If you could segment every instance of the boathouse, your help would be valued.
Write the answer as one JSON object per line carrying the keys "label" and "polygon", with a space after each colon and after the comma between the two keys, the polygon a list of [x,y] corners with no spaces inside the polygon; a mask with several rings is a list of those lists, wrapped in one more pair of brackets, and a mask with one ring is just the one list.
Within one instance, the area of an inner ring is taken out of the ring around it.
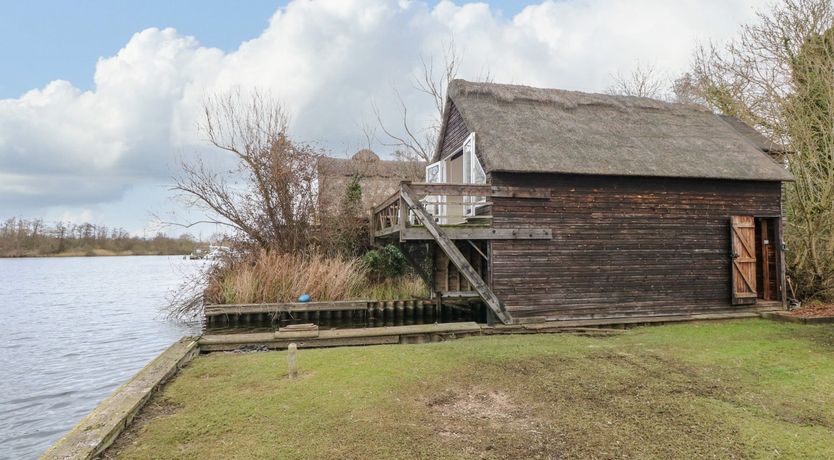
{"label": "boathouse", "polygon": [[412,255],[422,254],[430,260],[416,265],[433,267],[423,274],[439,300],[473,297],[485,302],[492,319],[507,323],[522,321],[671,316],[739,311],[783,306],[786,299],[783,233],[782,183],[793,179],[774,157],[784,152],[738,120],[719,116],[699,107],[640,98],[457,80],[450,83],[434,162],[426,166],[425,183],[402,183],[396,193],[371,210],[371,234],[376,243],[395,242]]}

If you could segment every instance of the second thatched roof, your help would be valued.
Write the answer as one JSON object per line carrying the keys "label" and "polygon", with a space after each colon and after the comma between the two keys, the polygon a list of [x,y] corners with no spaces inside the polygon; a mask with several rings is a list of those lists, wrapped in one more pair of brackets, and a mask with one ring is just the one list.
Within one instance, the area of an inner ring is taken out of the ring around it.
{"label": "second thatched roof", "polygon": [[645,98],[596,94],[489,83],[474,83],[455,79],[449,86],[448,98],[460,112],[469,130],[476,133],[476,147],[488,171],[704,178],[778,181],[793,180],[785,168],[770,158],[752,140],[722,118],[704,109]]}

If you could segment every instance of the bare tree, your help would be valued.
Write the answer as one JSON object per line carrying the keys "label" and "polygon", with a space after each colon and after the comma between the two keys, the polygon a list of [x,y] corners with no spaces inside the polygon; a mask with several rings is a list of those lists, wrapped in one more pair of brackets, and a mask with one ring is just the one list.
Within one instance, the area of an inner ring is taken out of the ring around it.
{"label": "bare tree", "polygon": [[[374,103],[372,106],[377,122],[384,137],[380,142],[384,145],[395,149],[395,156],[402,160],[415,160],[430,161],[433,155],[441,126],[441,120],[446,97],[446,90],[449,83],[458,76],[461,64],[461,58],[452,39],[446,45],[439,64],[434,56],[429,57],[421,56],[422,71],[413,77],[413,88],[429,98],[434,107],[433,116],[425,128],[417,128],[410,119],[411,115],[408,107],[399,90],[394,89],[394,94],[400,107],[399,128],[393,128],[385,123],[378,107]],[[485,79],[489,79],[488,74]]]}
{"label": "bare tree", "polygon": [[783,106],[787,98],[794,90],[793,63],[804,43],[812,37],[821,35],[832,26],[834,7],[831,0],[786,0],[770,10],[758,13],[758,22],[742,27],[737,38],[723,47],[713,43],[699,47],[693,58],[693,65],[688,77],[692,83],[690,96],[716,111],[736,116],[774,138],[787,143]]}
{"label": "bare tree", "polygon": [[667,80],[658,70],[654,65],[649,65],[645,66],[638,63],[634,70],[628,75],[619,74],[612,76],[613,82],[606,91],[609,94],[644,97],[658,99],[665,99],[664,93],[668,85]]}
{"label": "bare tree", "polygon": [[233,156],[235,167],[229,170],[218,170],[208,167],[200,157],[190,161],[183,161],[173,189],[187,204],[204,212],[207,219],[185,225],[208,222],[233,228],[260,247],[290,251],[306,248],[311,243],[313,236],[310,230],[316,219],[317,208],[316,167],[321,154],[309,145],[293,141],[287,136],[288,117],[279,102],[257,90],[247,97],[238,90],[222,95],[215,95],[204,102],[204,117],[200,129],[211,145]]}
{"label": "bare tree", "polygon": [[373,150],[373,145],[377,137],[377,125],[372,124],[366,121],[362,121],[360,124],[360,129],[363,135],[363,139],[361,144],[361,148],[371,150]]}
{"label": "bare tree", "polygon": [[787,259],[790,276],[797,282],[799,296],[834,299],[834,29],[834,2],[830,0],[786,0],[768,11],[760,13],[756,23],[743,26],[737,39],[722,47],[715,45],[703,46],[695,53],[692,71],[677,81],[676,91],[721,113],[740,118],[774,140],[787,146],[789,153],[785,160],[796,181],[787,188],[788,224],[785,235],[788,246]]}

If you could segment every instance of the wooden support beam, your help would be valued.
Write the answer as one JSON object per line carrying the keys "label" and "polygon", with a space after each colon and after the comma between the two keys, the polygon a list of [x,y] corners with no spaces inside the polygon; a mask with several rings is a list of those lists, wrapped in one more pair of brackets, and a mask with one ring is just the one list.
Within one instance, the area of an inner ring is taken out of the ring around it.
{"label": "wooden support beam", "polygon": [[469,245],[485,260],[489,260],[487,256],[478,248],[476,244],[471,241],[473,240],[466,240]]}
{"label": "wooden support beam", "polygon": [[314,312],[333,311],[356,310],[366,310],[368,304],[372,300],[359,300],[357,301],[337,301],[317,302],[295,303],[274,303],[252,304],[217,304],[204,306],[204,315],[207,317],[225,315],[252,314],[286,312]]}
{"label": "wooden support beam", "polygon": [[[441,227],[449,239],[456,240],[546,240],[552,239],[552,230],[548,228],[497,228],[469,226],[463,225],[454,227],[441,225]],[[431,232],[425,227],[408,227],[398,233],[401,242],[412,240],[433,240],[434,238]],[[375,236],[379,237],[395,233],[378,232]]]}
{"label": "wooden support beam", "polygon": [[456,197],[467,196],[486,196],[490,195],[492,191],[492,186],[485,184],[459,184],[433,183],[431,184],[401,184],[401,187],[406,185],[411,188],[413,196],[419,200],[426,196],[439,195]]}
{"label": "wooden support beam", "polygon": [[397,236],[401,234],[401,230],[396,227],[390,227],[383,230],[378,231],[372,236],[375,238],[384,238],[390,236]]}
{"label": "wooden support beam", "polygon": [[428,195],[467,196],[483,196],[517,198],[540,199],[549,199],[551,195],[550,190],[545,188],[520,187],[508,186],[497,186],[486,184],[456,184],[434,183],[430,184],[422,183],[416,183],[410,184],[406,182],[400,185],[408,185],[411,189],[415,197],[421,198]]}
{"label": "wooden support beam", "polygon": [[369,233],[369,242],[371,247],[373,247],[375,243],[374,240],[376,231],[375,218],[374,208],[373,206],[369,208],[369,214],[368,214],[370,230]]}
{"label": "wooden support beam", "polygon": [[407,227],[408,221],[408,208],[405,203],[400,196],[398,207],[398,215],[397,219],[398,223],[397,227],[402,231]]}
{"label": "wooden support beam", "polygon": [[286,349],[290,343],[296,343],[299,348],[306,348],[387,344],[402,343],[402,336],[425,335],[429,337],[435,336],[458,337],[468,335],[481,335],[481,326],[474,322],[461,322],[459,323],[447,323],[348,329],[320,330],[318,336],[309,338],[282,338],[274,333],[206,334],[200,337],[199,342],[200,351],[230,351],[245,345],[264,345],[271,349]]}
{"label": "wooden support beam", "polygon": [[539,199],[551,199],[551,190],[546,188],[511,187],[507,186],[493,186],[489,196],[493,197],[512,198]]}
{"label": "wooden support beam", "polygon": [[480,297],[477,291],[447,291],[439,293],[443,299],[449,298],[476,298]]}
{"label": "wooden support beam", "polygon": [[448,255],[450,259],[473,288],[501,321],[505,324],[509,324],[512,320],[504,305],[464,257],[453,241],[448,238],[443,229],[434,222],[434,218],[428,213],[412,192],[408,184],[401,184],[401,194],[406,203],[411,207],[417,218],[431,234],[444,252]]}

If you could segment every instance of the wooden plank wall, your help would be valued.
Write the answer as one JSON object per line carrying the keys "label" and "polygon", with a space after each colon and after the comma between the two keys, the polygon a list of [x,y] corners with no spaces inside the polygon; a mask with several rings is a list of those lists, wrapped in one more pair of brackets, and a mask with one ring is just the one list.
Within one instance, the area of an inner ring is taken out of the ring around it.
{"label": "wooden plank wall", "polygon": [[492,184],[551,188],[551,199],[542,201],[494,198],[494,227],[501,228],[549,225],[554,233],[551,241],[492,240],[492,288],[514,317],[535,316],[557,317],[562,319],[677,314],[730,308],[729,215],[780,215],[780,183],[681,179],[493,173]]}
{"label": "wooden plank wall", "polygon": [[443,142],[441,148],[441,154],[440,158],[444,158],[460,149],[470,133],[460,113],[453,103],[449,102],[450,104],[448,118],[443,136]]}

